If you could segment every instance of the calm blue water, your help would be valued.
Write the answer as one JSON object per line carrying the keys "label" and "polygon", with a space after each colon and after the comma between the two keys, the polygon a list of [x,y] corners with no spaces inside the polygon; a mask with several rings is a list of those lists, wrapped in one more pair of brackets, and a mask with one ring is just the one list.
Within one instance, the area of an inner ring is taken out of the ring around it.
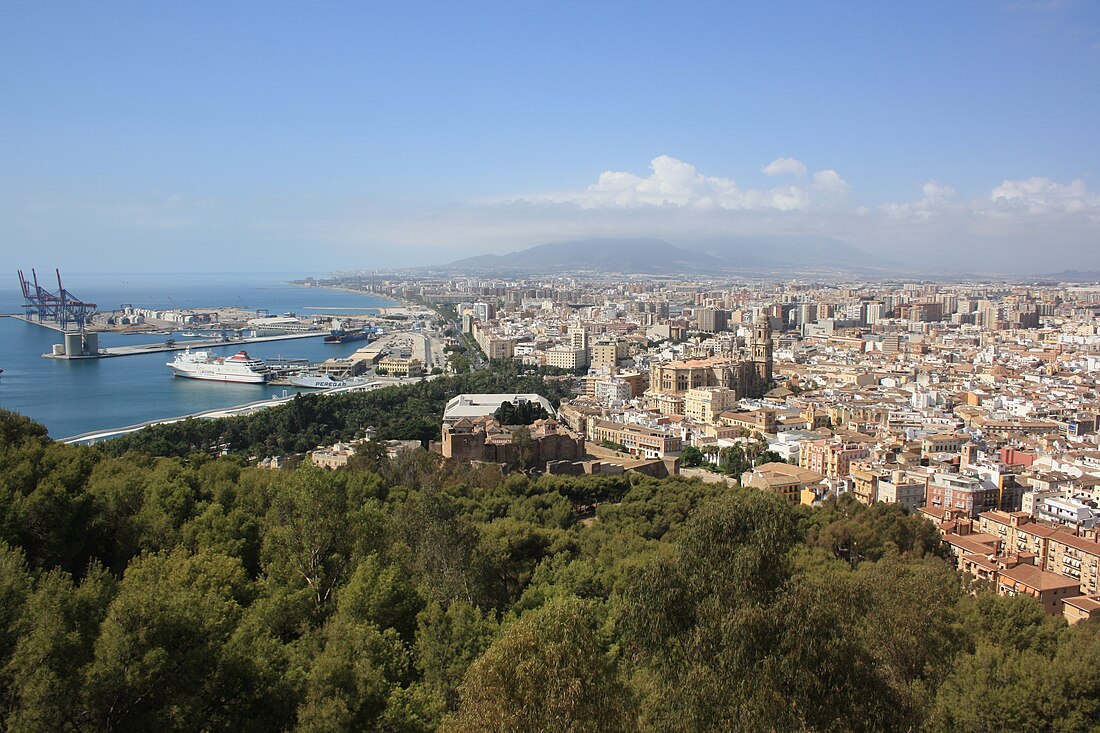
{"label": "calm blue water", "polygon": [[[166,365],[174,356],[173,352],[92,360],[66,361],[41,358],[63,337],[56,332],[9,318],[0,318],[0,406],[29,416],[46,426],[55,438],[241,404],[296,389],[284,387],[225,384],[174,378]],[[267,309],[272,313],[294,312],[303,317],[320,311],[364,315],[364,309],[393,304],[367,295],[292,286],[280,282],[280,275],[160,275],[96,275],[66,276],[64,285],[76,296],[107,311],[127,302],[139,307],[199,307],[232,306]],[[363,342],[326,346],[319,337],[245,345],[249,354],[263,358],[308,358],[314,361],[352,354]],[[9,283],[0,286],[0,313],[21,312],[22,298],[14,272]],[[164,335],[125,336],[101,333],[100,346],[151,343],[165,339]],[[219,354],[234,354],[241,345],[210,349]],[[297,273],[285,279],[301,278]]]}

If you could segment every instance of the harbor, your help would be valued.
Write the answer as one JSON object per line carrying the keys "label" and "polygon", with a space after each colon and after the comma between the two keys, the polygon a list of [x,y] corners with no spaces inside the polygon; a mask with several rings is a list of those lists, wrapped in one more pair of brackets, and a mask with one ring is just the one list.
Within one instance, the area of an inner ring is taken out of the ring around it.
{"label": "harbor", "polygon": [[[0,285],[0,322],[0,407],[20,412],[45,425],[53,436],[67,436],[238,406],[299,393],[317,393],[318,389],[295,387],[277,377],[267,384],[218,384],[174,377],[167,365],[174,351],[203,349],[225,358],[242,349],[270,363],[280,375],[310,370],[328,361],[349,359],[366,341],[326,344],[322,337],[331,331],[326,325],[308,334],[284,334],[224,339],[183,337],[181,331],[210,331],[202,325],[176,324],[169,334],[158,322],[156,334],[108,330],[98,331],[96,350],[124,354],[127,358],[43,359],[64,336],[57,330],[26,322],[21,312],[23,297],[14,278]],[[349,323],[369,317],[363,313],[396,306],[396,302],[367,294],[306,288],[286,282],[296,275],[223,275],[216,277],[170,273],[149,276],[83,275],[72,286],[97,303],[133,303],[133,307],[152,310],[165,305],[197,311],[205,310],[204,304],[215,303],[256,316],[257,312],[328,314]],[[377,379],[391,384],[392,374]],[[386,327],[402,328],[400,320]],[[177,342],[170,347],[165,342],[171,338]]]}
{"label": "harbor", "polygon": [[[7,313],[8,317],[61,334],[63,340],[42,357],[61,360],[90,359],[211,348],[216,346],[263,343],[269,341],[326,336],[328,344],[368,337],[376,325],[372,319],[364,317],[363,312],[384,310],[378,306],[348,305],[342,310],[355,312],[353,316],[333,312],[326,306],[304,305],[299,310],[323,312],[300,318],[292,310],[274,316],[270,307],[248,307],[243,305],[199,306],[179,304],[152,307],[125,301],[116,308],[102,309],[95,303],[82,300],[65,288],[59,268],[54,270],[57,290],[52,290],[33,268],[28,278],[21,269],[18,273],[24,313]],[[128,335],[168,335],[163,341],[133,345],[119,345],[100,348],[100,336],[109,333]]]}

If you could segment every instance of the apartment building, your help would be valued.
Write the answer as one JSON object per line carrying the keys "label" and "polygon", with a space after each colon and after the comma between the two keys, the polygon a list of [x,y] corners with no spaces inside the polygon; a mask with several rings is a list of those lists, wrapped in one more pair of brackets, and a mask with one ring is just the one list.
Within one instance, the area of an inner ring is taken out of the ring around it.
{"label": "apartment building", "polygon": [[631,398],[632,392],[630,385],[624,380],[610,377],[594,380],[593,384],[594,388],[594,398],[602,404],[623,403]]}
{"label": "apartment building", "polygon": [[728,312],[722,309],[713,307],[707,307],[698,310],[696,316],[698,329],[703,332],[712,333],[723,331],[727,329]]}
{"label": "apartment building", "polygon": [[921,451],[922,457],[928,457],[941,458],[945,456],[951,456],[960,453],[962,446],[968,442],[968,436],[956,434],[940,434],[925,437],[921,442]]}
{"label": "apartment building", "polygon": [[999,508],[999,488],[990,482],[984,481],[972,476],[942,473],[934,473],[928,483],[926,501],[927,506],[948,508],[963,511],[968,518],[977,518],[979,514]]}
{"label": "apartment building", "polygon": [[681,452],[682,443],[681,436],[643,426],[591,419],[588,423],[588,439],[599,444],[606,441],[624,446],[630,453],[647,458],[664,458],[668,454]]}
{"label": "apartment building", "polygon": [[613,368],[617,366],[629,357],[629,342],[616,339],[600,339],[590,344],[590,365],[594,368]]}
{"label": "apartment building", "polygon": [[857,501],[865,505],[870,505],[878,501],[878,494],[879,472],[865,464],[857,464],[850,472],[852,483],[852,492]]}
{"label": "apartment building", "polygon": [[960,564],[961,570],[981,580],[989,581],[1000,595],[1012,596],[1025,595],[1035,598],[1047,614],[1054,616],[1063,614],[1063,602],[1079,596],[1080,586],[1077,580],[1060,574],[1046,571],[1028,561],[1034,558],[1019,555],[995,556],[975,553],[962,556]]}
{"label": "apartment building", "polygon": [[794,505],[800,503],[802,491],[818,484],[822,479],[821,474],[785,463],[767,463],[756,467],[741,475],[741,483],[744,487],[753,488],[778,494]]}
{"label": "apartment building", "polygon": [[864,445],[835,442],[825,439],[813,441],[804,441],[799,448],[799,466],[833,479],[848,476],[851,472],[853,462],[867,459],[870,455],[869,449]]}
{"label": "apartment building", "polygon": [[1002,543],[1001,552],[1025,552],[1036,556],[1038,565],[1048,572],[1060,573],[1079,582],[1081,593],[1094,594],[1100,591],[1100,543],[1094,538],[1077,536],[1067,528],[1056,528],[1037,523],[1023,512],[988,511],[979,516],[979,530],[999,539]]}
{"label": "apartment building", "polygon": [[1063,614],[1068,624],[1073,624],[1090,619],[1095,615],[1100,618],[1100,595],[1084,595],[1063,599]]}
{"label": "apartment building", "polygon": [[719,414],[737,405],[737,394],[734,390],[724,387],[704,387],[688,390],[684,396],[684,413],[685,417],[708,424],[715,423]]}
{"label": "apartment building", "polygon": [[778,429],[777,424],[776,411],[771,409],[760,409],[758,410],[730,410],[719,413],[716,420],[718,424],[727,427],[741,428],[751,433],[776,434]]}
{"label": "apartment building", "polygon": [[1054,523],[1065,525],[1072,528],[1090,528],[1095,527],[1100,519],[1100,513],[1092,506],[1072,497],[1048,496],[1041,500],[1036,513],[1038,518]]}
{"label": "apartment building", "polygon": [[547,366],[555,367],[563,370],[574,371],[587,365],[587,351],[583,349],[575,348],[571,346],[556,346],[545,351],[545,362]]}
{"label": "apartment building", "polygon": [[408,357],[403,357],[389,356],[381,360],[377,365],[379,370],[384,370],[388,375],[414,377],[423,375],[424,371],[424,365],[419,359]]}
{"label": "apartment building", "polygon": [[1079,581],[1081,594],[1095,594],[1100,592],[1100,543],[1094,538],[1087,538],[1075,536],[1067,531],[1057,531],[1048,538],[1045,570],[1058,573]]}
{"label": "apartment building", "polygon": [[901,471],[892,471],[886,476],[879,476],[876,489],[878,502],[889,504],[899,504],[911,511],[915,512],[926,503],[926,486],[923,480],[915,480],[908,477]]}
{"label": "apartment building", "polygon": [[489,360],[500,360],[513,358],[516,340],[508,338],[500,338],[491,335],[480,329],[476,340]]}
{"label": "apartment building", "polygon": [[605,411],[601,408],[591,404],[563,401],[559,409],[558,414],[561,423],[573,431],[587,436],[589,432],[588,427],[590,422],[602,419]]}

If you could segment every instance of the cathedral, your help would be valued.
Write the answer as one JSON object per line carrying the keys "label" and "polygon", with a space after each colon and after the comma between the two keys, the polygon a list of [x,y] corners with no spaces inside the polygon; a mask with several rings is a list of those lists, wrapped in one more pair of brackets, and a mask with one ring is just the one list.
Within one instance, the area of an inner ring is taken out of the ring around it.
{"label": "cathedral", "polygon": [[646,395],[655,405],[681,401],[684,394],[690,390],[708,387],[724,387],[735,391],[738,398],[748,397],[753,398],[761,397],[770,387],[773,376],[773,347],[770,323],[766,318],[754,325],[750,348],[750,356],[748,360],[719,356],[707,358],[683,360],[653,364],[650,373],[650,384]]}

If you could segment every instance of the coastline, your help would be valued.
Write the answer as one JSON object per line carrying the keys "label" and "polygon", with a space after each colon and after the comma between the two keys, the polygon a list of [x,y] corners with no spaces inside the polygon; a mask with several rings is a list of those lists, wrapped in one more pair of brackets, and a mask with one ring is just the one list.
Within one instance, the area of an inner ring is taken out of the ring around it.
{"label": "coastline", "polygon": [[306,285],[300,282],[289,281],[287,284],[313,290],[329,290],[349,293],[391,302],[396,305],[390,306],[382,306],[372,309],[377,311],[379,316],[396,315],[406,315],[413,312],[430,310],[420,303],[405,300],[388,295],[382,295],[367,291],[359,290],[352,288],[333,285]]}

